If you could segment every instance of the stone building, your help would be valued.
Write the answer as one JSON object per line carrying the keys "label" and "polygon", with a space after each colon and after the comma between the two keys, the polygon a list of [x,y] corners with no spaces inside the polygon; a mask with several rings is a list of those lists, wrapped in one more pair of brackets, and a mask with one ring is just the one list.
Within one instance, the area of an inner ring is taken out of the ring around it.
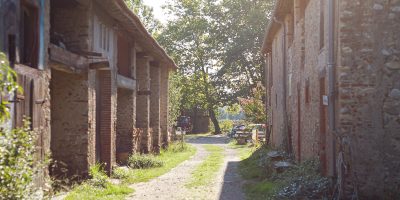
{"label": "stone building", "polygon": [[[29,118],[31,121],[31,128],[35,130],[38,135],[36,143],[37,145],[37,152],[35,156],[37,160],[43,160],[50,155],[50,96],[49,91],[50,73],[50,69],[48,65],[48,56],[47,51],[49,43],[49,7],[50,5],[48,1],[38,0],[21,0],[17,1],[13,0],[0,0],[0,51],[5,53],[8,57],[11,66],[18,74],[17,81],[23,89],[23,93],[10,98],[10,113],[11,119],[6,123],[7,128],[22,127],[24,118]],[[35,180],[36,185],[44,185],[44,178],[48,172],[44,170],[39,173]]]}
{"label": "stone building", "polygon": [[[105,168],[109,174],[118,162],[123,163],[129,154],[138,152],[143,153],[159,153],[161,146],[168,146],[167,118],[168,114],[168,78],[171,71],[176,69],[176,65],[148,32],[138,18],[125,4],[122,0],[0,0],[0,50],[6,52],[12,66],[18,73],[18,82],[24,87],[24,94],[16,95],[11,101],[12,120],[7,124],[8,128],[21,126],[23,117],[27,115],[32,121],[32,127],[39,132],[38,145],[38,155],[42,161],[49,155],[57,166],[50,171],[54,175],[70,176],[74,175],[87,176],[89,167],[97,162],[105,164]],[[44,171],[40,178],[41,183],[48,172]]]}
{"label": "stone building", "polygon": [[357,193],[360,199],[395,199],[400,197],[400,108],[400,34],[400,1],[358,0],[277,0],[274,11],[269,23],[263,47],[267,62],[266,73],[268,123],[271,145],[284,149],[294,154],[299,162],[309,159],[320,159],[322,173],[337,180],[343,200]]}
{"label": "stone building", "polygon": [[52,111],[51,117],[52,133],[51,147],[53,159],[67,164],[68,172],[75,175],[83,175],[87,173],[89,167],[97,162],[106,164],[106,171],[111,172],[113,166],[118,162],[124,163],[128,155],[136,152],[145,153],[153,152],[158,153],[162,144],[167,142],[162,139],[167,132],[167,106],[168,82],[169,71],[177,67],[174,63],[146,30],[136,15],[129,10],[123,0],[83,0],[77,1],[51,0],[51,25],[50,66],[52,70],[52,77],[50,87]]}

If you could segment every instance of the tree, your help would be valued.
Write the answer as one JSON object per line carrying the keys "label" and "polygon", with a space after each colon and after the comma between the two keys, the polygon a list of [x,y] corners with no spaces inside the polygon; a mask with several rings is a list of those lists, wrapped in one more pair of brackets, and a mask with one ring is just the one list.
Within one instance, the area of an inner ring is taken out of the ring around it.
{"label": "tree", "polygon": [[267,118],[266,110],[264,106],[263,95],[264,97],[265,92],[265,88],[259,83],[256,88],[253,89],[253,91],[254,97],[248,98],[239,98],[239,101],[242,108],[244,112],[246,117],[246,121],[253,123],[263,124],[266,122]]}
{"label": "tree", "polygon": [[265,63],[260,49],[262,45],[265,33],[264,30],[269,20],[273,6],[274,1],[270,0],[223,0],[220,5],[211,10],[211,14],[215,28],[212,29],[212,35],[216,40],[221,53],[219,57],[221,64],[217,74],[214,77],[218,91],[220,91],[222,97],[229,102],[236,102],[238,97],[254,97],[253,88],[256,88],[257,83],[264,81],[263,76],[264,72],[263,67]]}
{"label": "tree", "polygon": [[216,114],[216,110],[220,103],[216,92],[215,87],[211,81],[209,71],[215,70],[215,61],[214,57],[215,51],[213,39],[208,30],[211,25],[207,19],[207,11],[209,7],[209,2],[202,0],[176,0],[166,7],[176,18],[174,21],[170,21],[160,37],[160,41],[178,64],[180,69],[180,73],[186,75],[182,81],[183,91],[182,106],[188,108],[202,108],[208,111],[211,120],[214,126],[216,135],[221,133]]}
{"label": "tree", "polygon": [[216,110],[220,107],[237,102],[238,97],[248,98],[254,96],[252,92],[257,82],[262,81],[263,67],[264,62],[260,50],[264,34],[264,28],[268,21],[273,2],[262,0],[224,0],[220,1],[206,0],[175,0],[166,6],[167,11],[174,16],[174,20],[169,21],[160,38],[160,42],[174,59],[179,66],[180,72],[186,76],[183,82],[183,105],[188,108],[199,107],[207,110],[214,125],[216,133],[220,133]]}
{"label": "tree", "polygon": [[153,35],[153,37],[157,38],[161,31],[163,27],[161,22],[154,17],[154,13],[153,8],[150,7],[144,4],[142,0],[125,0],[125,2],[130,9],[132,9],[133,12],[138,15],[144,25],[149,32],[149,33]]}

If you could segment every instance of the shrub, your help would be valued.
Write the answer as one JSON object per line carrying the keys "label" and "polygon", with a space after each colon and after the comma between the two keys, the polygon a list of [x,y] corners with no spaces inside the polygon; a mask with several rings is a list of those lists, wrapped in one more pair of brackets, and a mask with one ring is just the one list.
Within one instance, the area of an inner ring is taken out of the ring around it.
{"label": "shrub", "polygon": [[12,130],[0,129],[0,194],[6,199],[24,199],[32,195],[33,178],[39,167],[39,163],[35,162],[34,156],[35,154],[35,144],[36,134],[29,129],[29,124],[26,120],[24,128],[20,128]]}
{"label": "shrub", "polygon": [[168,151],[175,153],[184,152],[188,151],[190,147],[187,143],[183,142],[174,142],[176,143],[171,143],[167,150]]}
{"label": "shrub", "polygon": [[108,177],[104,171],[103,170],[101,165],[99,164],[97,164],[89,168],[89,174],[91,177],[90,181],[89,179],[88,182],[89,184],[96,187],[106,188],[109,183],[108,181]]}
{"label": "shrub", "polygon": [[233,121],[229,120],[222,120],[224,121],[220,121],[220,126],[222,134],[223,133],[229,133],[232,129],[234,125]]}
{"label": "shrub", "polygon": [[129,169],[127,168],[122,167],[118,167],[114,169],[113,172],[112,177],[118,179],[125,179],[129,177]]}
{"label": "shrub", "polygon": [[130,156],[128,160],[128,165],[130,168],[137,169],[146,169],[151,168],[162,167],[164,163],[152,155],[134,154]]}

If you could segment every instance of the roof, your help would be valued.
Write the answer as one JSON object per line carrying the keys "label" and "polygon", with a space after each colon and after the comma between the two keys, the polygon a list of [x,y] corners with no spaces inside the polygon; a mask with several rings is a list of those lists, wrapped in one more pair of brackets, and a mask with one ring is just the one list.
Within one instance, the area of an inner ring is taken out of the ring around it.
{"label": "roof", "polygon": [[276,20],[280,20],[289,12],[292,7],[293,9],[293,0],[276,0],[274,10],[272,16],[268,25],[266,31],[262,48],[262,52],[265,53],[271,52],[271,48],[274,36],[279,30],[281,25],[280,24],[276,22]]}
{"label": "roof", "polygon": [[166,52],[151,35],[146,29],[140,20],[139,17],[130,10],[125,3],[124,0],[95,0],[98,4],[102,6],[111,16],[121,23],[124,28],[136,38],[142,38],[135,41],[143,48],[145,52],[149,53],[158,61],[165,64],[170,68],[177,69],[175,62],[171,59]]}

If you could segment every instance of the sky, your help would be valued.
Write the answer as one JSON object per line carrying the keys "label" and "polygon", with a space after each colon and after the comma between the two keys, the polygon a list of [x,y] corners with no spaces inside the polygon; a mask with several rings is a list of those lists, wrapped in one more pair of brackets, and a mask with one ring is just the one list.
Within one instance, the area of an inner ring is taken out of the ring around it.
{"label": "sky", "polygon": [[144,4],[145,4],[149,6],[153,7],[154,11],[154,13],[155,17],[161,21],[161,22],[165,24],[167,21],[166,15],[164,14],[162,9],[161,6],[165,4],[169,0],[143,0]]}

